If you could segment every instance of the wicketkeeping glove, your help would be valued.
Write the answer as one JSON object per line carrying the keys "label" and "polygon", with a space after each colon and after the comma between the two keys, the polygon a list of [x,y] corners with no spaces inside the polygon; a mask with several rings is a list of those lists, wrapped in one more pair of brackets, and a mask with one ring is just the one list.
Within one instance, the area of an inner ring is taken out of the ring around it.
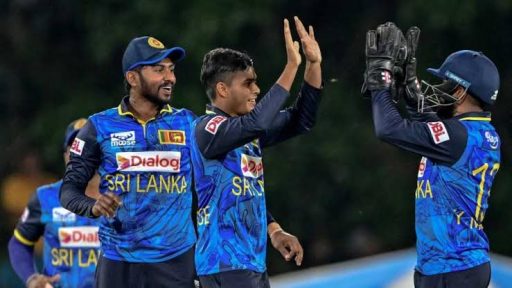
{"label": "wicketkeeping glove", "polygon": [[421,85],[417,77],[416,69],[417,67],[417,61],[415,57],[416,52],[419,40],[420,33],[420,29],[414,25],[413,27],[409,28],[406,34],[407,42],[407,48],[408,52],[407,59],[405,65],[405,78],[403,84],[405,87],[405,93],[404,97],[407,105],[411,106],[415,106],[419,104],[419,99],[422,98]]}
{"label": "wicketkeeping glove", "polygon": [[401,62],[403,63],[407,57],[407,46],[402,32],[394,23],[389,22],[378,26],[376,30],[371,30],[367,32],[366,43],[366,70],[364,74],[364,82],[361,91],[363,95],[368,95],[369,91],[376,90],[391,89],[392,91],[395,89],[393,73],[397,74],[401,71],[394,71],[395,67],[402,67],[397,63]]}

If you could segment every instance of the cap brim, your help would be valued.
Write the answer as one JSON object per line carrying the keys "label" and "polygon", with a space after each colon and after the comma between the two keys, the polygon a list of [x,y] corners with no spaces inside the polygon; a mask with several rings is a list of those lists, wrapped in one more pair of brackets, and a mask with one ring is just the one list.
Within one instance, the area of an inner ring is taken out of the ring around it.
{"label": "cap brim", "polygon": [[440,69],[428,68],[427,71],[428,72],[441,79],[445,79],[444,75],[442,75],[441,71],[440,73]]}
{"label": "cap brim", "polygon": [[163,50],[148,60],[135,63],[128,68],[125,72],[132,70],[137,67],[143,65],[149,65],[157,63],[161,61],[166,58],[170,58],[174,63],[178,62],[185,58],[186,53],[184,49],[180,47],[174,47],[172,48]]}

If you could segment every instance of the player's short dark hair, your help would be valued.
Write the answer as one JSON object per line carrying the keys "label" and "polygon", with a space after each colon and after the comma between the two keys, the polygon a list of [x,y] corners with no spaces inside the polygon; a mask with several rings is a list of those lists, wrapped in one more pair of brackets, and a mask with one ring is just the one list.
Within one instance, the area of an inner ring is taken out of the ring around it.
{"label": "player's short dark hair", "polygon": [[[124,84],[125,92],[129,94],[131,89],[131,86],[126,79],[126,76],[124,79]],[[139,73],[140,75],[140,72],[142,69],[144,65],[140,66],[139,66],[131,70],[131,71],[135,71]]]}
{"label": "player's short dark hair", "polygon": [[230,83],[235,72],[244,71],[253,66],[253,60],[246,53],[227,48],[215,48],[204,55],[200,76],[200,80],[205,89],[207,95],[212,102],[215,98],[215,87],[218,82]]}

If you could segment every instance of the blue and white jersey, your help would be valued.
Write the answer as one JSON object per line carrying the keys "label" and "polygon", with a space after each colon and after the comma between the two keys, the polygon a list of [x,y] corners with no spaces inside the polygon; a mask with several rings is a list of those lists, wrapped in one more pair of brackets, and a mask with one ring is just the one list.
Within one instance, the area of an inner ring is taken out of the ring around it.
{"label": "blue and white jersey", "polygon": [[483,223],[494,178],[500,166],[500,140],[494,128],[490,123],[490,117],[463,117],[458,120],[464,125],[468,134],[466,147],[461,157],[452,165],[442,165],[425,157],[421,160],[419,169],[416,193],[416,226],[418,257],[417,269],[424,274],[436,274],[467,269],[490,261],[488,254],[489,246],[487,237],[483,230]]}
{"label": "blue and white jersey", "polygon": [[[374,121],[376,133],[381,139],[399,147],[423,156],[420,162],[415,193],[416,204],[415,211],[415,221],[418,255],[416,269],[424,275],[432,275],[468,269],[490,261],[488,240],[483,230],[483,223],[494,178],[500,167],[500,138],[491,123],[490,112],[473,112],[461,114],[446,120],[441,120],[433,114],[427,115],[426,121],[410,121],[401,117],[392,101],[388,91],[375,91],[372,96]],[[418,119],[418,115],[413,116]]]}
{"label": "blue and white jersey", "polygon": [[173,258],[189,250],[194,245],[196,238],[191,216],[192,198],[192,165],[190,155],[192,121],[195,117],[189,110],[173,108],[169,105],[164,106],[156,117],[145,122],[136,119],[127,109],[127,97],[119,106],[96,114],[90,117],[87,124],[80,130],[71,149],[71,158],[64,179],[61,201],[68,204],[68,209],[90,217],[94,202],[84,197],[79,188],[87,182],[96,168],[101,178],[100,193],[112,192],[121,198],[122,203],[113,218],[102,217],[99,235],[103,254],[107,259],[131,262],[162,262]]}
{"label": "blue and white jersey", "polygon": [[100,244],[98,236],[99,220],[79,216],[67,210],[60,205],[59,198],[59,191],[63,181],[58,182],[38,188],[29,203],[15,229],[14,237],[23,244],[32,245],[42,236],[44,241],[43,252],[43,267],[42,274],[51,275],[60,274],[61,280],[57,283],[58,287],[94,288],[94,274],[100,254]]}
{"label": "blue and white jersey", "polygon": [[210,106],[208,113],[196,120],[193,134],[194,142],[192,155],[194,166],[195,185],[198,198],[197,224],[199,237],[196,246],[196,269],[199,276],[234,270],[249,270],[263,273],[266,269],[267,217],[265,198],[262,148],[270,146],[297,135],[310,131],[314,124],[321,92],[305,83],[294,106],[284,110],[280,110],[289,93],[278,85],[274,85],[249,114],[232,117],[217,107]]}

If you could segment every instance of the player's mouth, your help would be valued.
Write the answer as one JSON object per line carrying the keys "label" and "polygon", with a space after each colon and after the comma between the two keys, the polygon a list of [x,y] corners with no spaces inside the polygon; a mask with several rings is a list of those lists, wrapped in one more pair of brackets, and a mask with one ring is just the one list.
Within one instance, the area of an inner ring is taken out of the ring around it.
{"label": "player's mouth", "polygon": [[170,96],[172,93],[173,88],[172,85],[168,85],[166,86],[162,86],[161,88],[167,96]]}

